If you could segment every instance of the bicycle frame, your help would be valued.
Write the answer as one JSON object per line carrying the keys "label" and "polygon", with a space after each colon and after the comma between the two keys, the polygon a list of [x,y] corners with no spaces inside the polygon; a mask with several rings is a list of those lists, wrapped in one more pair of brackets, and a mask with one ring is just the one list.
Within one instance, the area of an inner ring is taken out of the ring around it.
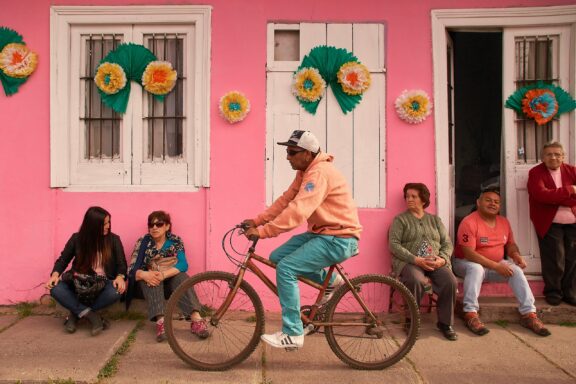
{"label": "bicycle frame", "polygon": [[[374,326],[378,321],[374,315],[368,308],[364,301],[358,294],[355,288],[345,274],[343,267],[339,264],[335,264],[330,266],[326,277],[322,285],[299,275],[298,280],[309,286],[319,290],[315,303],[311,306],[309,317],[301,313],[301,318],[305,327],[311,323],[314,327],[337,325],[358,326]],[[372,321],[372,323],[348,323],[318,322],[312,321],[320,307],[319,304],[330,281],[335,268],[344,280],[344,284],[349,286],[353,295],[368,316]],[[210,322],[214,326],[218,324],[219,320],[228,309],[230,304],[234,298],[244,278],[246,270],[250,270],[278,297],[278,291],[277,287],[253,261],[259,262],[272,268],[276,269],[276,264],[261,256],[255,254],[255,249],[258,239],[255,239],[250,247],[243,261],[240,265],[234,285],[221,307],[213,314]]]}

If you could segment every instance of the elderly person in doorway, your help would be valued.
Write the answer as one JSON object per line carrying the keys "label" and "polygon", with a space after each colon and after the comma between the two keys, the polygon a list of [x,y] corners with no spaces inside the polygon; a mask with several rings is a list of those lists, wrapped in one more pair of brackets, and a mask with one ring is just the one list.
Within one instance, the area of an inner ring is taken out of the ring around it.
{"label": "elderly person in doorway", "polygon": [[[175,291],[179,285],[188,279],[186,272],[188,267],[182,240],[171,232],[172,228],[170,215],[163,211],[154,211],[148,217],[148,225],[149,233],[139,239],[134,248],[129,269],[129,279],[130,283],[126,300],[128,307],[137,285],[147,302],[149,319],[156,322],[156,340],[162,343],[166,338],[164,327],[165,297]],[[194,291],[189,289],[187,296],[187,300],[179,302],[180,308],[185,316],[191,318],[191,332],[201,338],[205,338],[209,336],[206,323],[199,314],[201,305]]]}
{"label": "elderly person in doorway", "polygon": [[412,293],[418,303],[429,286],[429,280],[432,284],[432,289],[437,295],[437,311],[438,319],[437,326],[445,338],[452,341],[457,340],[457,335],[453,328],[454,318],[454,309],[457,287],[457,281],[452,272],[450,262],[453,246],[446,230],[440,218],[425,211],[430,203],[430,193],[426,185],[419,183],[409,183],[404,186],[403,192],[407,210],[395,217],[389,232],[389,248],[393,256],[393,271],[400,280]]}

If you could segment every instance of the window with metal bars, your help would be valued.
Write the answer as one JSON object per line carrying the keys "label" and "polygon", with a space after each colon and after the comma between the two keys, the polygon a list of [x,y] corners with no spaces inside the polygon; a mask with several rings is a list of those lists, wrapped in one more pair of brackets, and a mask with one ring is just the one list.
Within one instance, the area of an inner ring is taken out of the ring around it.
{"label": "window with metal bars", "polygon": [[183,158],[183,125],[185,118],[183,103],[183,56],[183,39],[176,34],[146,34],[144,38],[146,46],[154,53],[159,60],[170,62],[178,74],[177,82],[172,92],[165,96],[164,101],[160,102],[150,94],[147,95],[147,111],[144,117],[146,133],[146,157],[144,161],[148,162],[178,160]]}
{"label": "window with metal bars", "polygon": [[[209,162],[210,24],[211,7],[194,5],[161,6],[51,6],[51,25],[54,32],[51,37],[51,186],[85,191],[193,191],[200,187],[209,185]],[[103,103],[94,81],[94,75],[101,60],[122,43],[140,44],[151,50],[159,60],[169,62],[179,75],[174,89],[160,100],[133,82],[130,86],[128,103],[125,113],[117,113]]]}
{"label": "window with metal bars", "polygon": [[[559,70],[558,65],[559,35],[546,35],[544,36],[529,36],[515,37],[515,61],[516,89],[541,81],[558,85],[558,76]],[[528,118],[523,114],[516,113],[516,118],[515,122],[517,134],[517,164],[533,164],[538,162],[540,156],[539,152],[545,143],[556,137],[559,126],[557,117],[541,127],[532,119]]]}
{"label": "window with metal bars", "polygon": [[122,116],[110,108],[104,105],[98,92],[94,79],[94,74],[100,62],[108,53],[116,48],[122,41],[122,36],[101,34],[103,35],[91,35],[83,36],[86,58],[84,72],[80,76],[81,86],[84,90],[85,99],[84,115],[80,117],[84,126],[84,142],[83,159],[88,160],[120,160],[120,133],[122,122]]}

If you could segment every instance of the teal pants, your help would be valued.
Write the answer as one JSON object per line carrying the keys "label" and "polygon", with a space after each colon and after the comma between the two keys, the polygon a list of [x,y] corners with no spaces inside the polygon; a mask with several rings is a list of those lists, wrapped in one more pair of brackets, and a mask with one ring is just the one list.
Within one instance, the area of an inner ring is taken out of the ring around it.
{"label": "teal pants", "polygon": [[283,332],[292,336],[303,335],[303,327],[300,317],[300,296],[297,277],[303,276],[321,284],[328,273],[323,269],[333,264],[340,263],[358,253],[358,242],[356,238],[342,238],[326,235],[320,235],[307,232],[293,237],[287,242],[272,252],[269,259],[277,264],[276,273],[278,291],[282,312]]}

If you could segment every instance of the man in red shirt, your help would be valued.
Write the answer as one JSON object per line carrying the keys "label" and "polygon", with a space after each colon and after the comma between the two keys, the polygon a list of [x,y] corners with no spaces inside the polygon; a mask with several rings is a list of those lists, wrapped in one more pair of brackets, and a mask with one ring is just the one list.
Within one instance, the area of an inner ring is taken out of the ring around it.
{"label": "man in red shirt", "polygon": [[464,279],[464,295],[463,302],[464,317],[467,327],[474,333],[481,336],[490,332],[480,320],[478,314],[479,306],[478,299],[483,281],[507,281],[519,303],[520,321],[521,325],[541,336],[551,335],[537,316],[534,297],[522,269],[527,267],[514,240],[510,225],[506,218],[499,215],[500,205],[500,198],[499,191],[495,189],[490,189],[482,192],[477,200],[477,210],[464,218],[459,227],[457,237],[457,243],[453,267],[454,273]]}
{"label": "man in red shirt", "polygon": [[556,142],[551,142],[544,145],[541,155],[542,163],[530,169],[527,187],[529,195],[530,216],[538,236],[540,252],[541,267],[544,284],[544,293],[547,303],[554,306],[558,305],[563,301],[576,307],[576,168],[568,164],[563,163],[564,151],[560,143]]}

